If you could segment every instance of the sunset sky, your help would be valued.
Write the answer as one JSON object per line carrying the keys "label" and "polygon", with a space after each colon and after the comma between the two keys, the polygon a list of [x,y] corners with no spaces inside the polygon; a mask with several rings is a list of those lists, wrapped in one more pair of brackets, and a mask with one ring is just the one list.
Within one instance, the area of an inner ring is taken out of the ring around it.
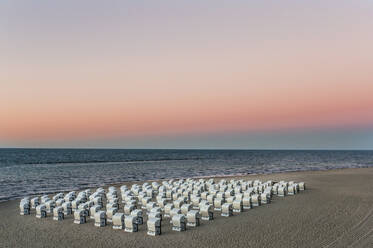
{"label": "sunset sky", "polygon": [[373,149],[373,0],[257,1],[182,0],[178,1],[74,1],[4,0],[0,4],[0,147],[82,147],[123,148],[229,148],[254,149]]}

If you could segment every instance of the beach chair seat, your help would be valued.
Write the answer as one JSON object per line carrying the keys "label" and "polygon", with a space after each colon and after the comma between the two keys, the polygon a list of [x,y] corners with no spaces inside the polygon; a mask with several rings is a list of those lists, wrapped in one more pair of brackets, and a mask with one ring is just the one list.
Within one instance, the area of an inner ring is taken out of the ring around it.
{"label": "beach chair seat", "polygon": [[271,189],[273,195],[277,195],[278,193],[278,187],[280,186],[277,185],[273,185],[272,187],[272,191]]}
{"label": "beach chair seat", "polygon": [[136,209],[136,206],[132,204],[126,204],[124,207],[124,214],[126,215],[130,215],[132,211]]}
{"label": "beach chair seat", "polygon": [[110,208],[106,210],[106,214],[107,222],[112,222],[112,219],[114,215],[118,212],[118,208]]}
{"label": "beach chair seat", "polygon": [[243,211],[243,201],[241,199],[238,199],[234,200],[232,205],[233,209],[233,212],[235,212],[239,213]]}
{"label": "beach chair seat", "polygon": [[147,221],[147,234],[152,236],[161,235],[161,219],[154,217],[149,217],[149,219]]}
{"label": "beach chair seat", "polygon": [[192,209],[192,205],[190,204],[183,204],[180,209],[181,209],[181,213],[185,215],[186,216],[188,212]]}
{"label": "beach chair seat", "polygon": [[261,204],[261,196],[258,194],[253,194],[251,197],[252,202],[252,206],[260,206]]}
{"label": "beach chair seat", "polygon": [[221,216],[228,217],[233,215],[233,213],[232,204],[230,203],[225,203],[222,205],[222,209]]}
{"label": "beach chair seat", "polygon": [[125,232],[138,232],[138,228],[137,217],[132,215],[127,215],[129,216],[125,216]]}
{"label": "beach chair seat", "polygon": [[82,224],[86,223],[86,211],[83,209],[77,209],[74,213],[74,223],[77,224]]}
{"label": "beach chair seat", "polygon": [[201,219],[204,220],[213,220],[213,206],[211,205],[206,204],[204,205],[200,205],[200,211]]}
{"label": "beach chair seat", "polygon": [[97,227],[103,227],[107,225],[107,223],[106,212],[101,210],[100,210],[96,212],[95,211],[94,217],[95,223],[93,224]]}
{"label": "beach chair seat", "polygon": [[185,231],[186,229],[186,225],[185,216],[182,214],[177,214],[172,217],[172,230],[177,231]]}
{"label": "beach chair seat", "polygon": [[252,207],[252,203],[250,195],[249,197],[245,197],[242,199],[243,209],[248,210],[246,209],[251,209]]}
{"label": "beach chair seat", "polygon": [[186,214],[187,220],[187,226],[196,227],[200,225],[200,218],[201,218],[200,214],[198,210],[191,210]]}
{"label": "beach chair seat", "polygon": [[37,206],[36,209],[36,218],[46,218],[47,216],[46,206],[45,204],[41,204]]}
{"label": "beach chair seat", "polygon": [[57,206],[59,207],[55,207],[53,210],[53,220],[62,221],[64,219],[64,215],[63,208],[62,206]]}
{"label": "beach chair seat", "polygon": [[64,202],[62,205],[62,206],[64,213],[65,216],[73,214],[72,213],[72,206],[71,202]]}
{"label": "beach chair seat", "polygon": [[95,219],[95,216],[96,212],[100,211],[101,210],[101,206],[99,205],[95,205],[91,207],[90,208],[90,217],[91,219]]}
{"label": "beach chair seat", "polygon": [[124,223],[124,217],[125,217],[124,213],[115,213],[113,217],[112,216],[113,229],[123,229],[125,228]]}
{"label": "beach chair seat", "polygon": [[165,214],[164,212],[164,217],[170,217],[171,210],[174,208],[174,204],[173,203],[169,203],[165,205],[164,210]]}
{"label": "beach chair seat", "polygon": [[136,209],[131,212],[131,216],[135,216],[136,218],[136,222],[138,225],[142,225],[143,223],[143,214],[142,210],[138,209]]}
{"label": "beach chair seat", "polygon": [[20,215],[30,215],[30,204],[29,202],[25,200],[21,200],[19,207],[20,207]]}
{"label": "beach chair seat", "polygon": [[119,208],[119,204],[118,203],[114,203],[110,202],[106,204],[106,209],[115,208]]}

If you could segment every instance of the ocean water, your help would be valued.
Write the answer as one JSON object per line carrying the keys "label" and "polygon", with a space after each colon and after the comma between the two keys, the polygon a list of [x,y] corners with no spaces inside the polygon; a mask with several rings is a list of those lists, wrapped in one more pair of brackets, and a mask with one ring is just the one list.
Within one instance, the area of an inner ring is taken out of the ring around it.
{"label": "ocean water", "polygon": [[139,150],[117,149],[0,149],[0,201],[14,199],[33,194],[51,193],[59,191],[74,190],[128,181],[159,179],[178,178],[207,176],[236,175],[283,172],[290,171],[323,170],[338,168],[352,168],[373,166],[373,151],[345,151],[259,150]]}

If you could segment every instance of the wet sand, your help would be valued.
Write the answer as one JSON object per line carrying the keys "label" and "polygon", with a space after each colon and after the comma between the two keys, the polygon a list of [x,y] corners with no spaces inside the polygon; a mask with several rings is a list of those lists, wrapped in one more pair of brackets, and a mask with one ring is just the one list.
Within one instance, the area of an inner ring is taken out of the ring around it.
{"label": "wet sand", "polygon": [[172,231],[168,220],[162,221],[162,235],[154,237],[146,235],[146,224],[140,225],[138,233],[127,233],[122,230],[113,230],[111,224],[103,228],[94,227],[94,220],[88,219],[88,223],[80,225],[73,224],[72,216],[68,216],[63,222],[53,221],[51,216],[46,219],[36,219],[34,209],[30,216],[19,216],[19,200],[0,203],[0,247],[172,247],[303,247],[373,247],[373,168],[361,168],[324,171],[298,172],[263,175],[252,175],[238,178],[250,179],[300,181],[306,182],[307,190],[296,195],[283,198],[274,196],[272,203],[252,209],[228,218],[222,217],[216,212],[214,221],[201,221],[201,226],[194,228],[188,228],[186,232],[178,232]]}

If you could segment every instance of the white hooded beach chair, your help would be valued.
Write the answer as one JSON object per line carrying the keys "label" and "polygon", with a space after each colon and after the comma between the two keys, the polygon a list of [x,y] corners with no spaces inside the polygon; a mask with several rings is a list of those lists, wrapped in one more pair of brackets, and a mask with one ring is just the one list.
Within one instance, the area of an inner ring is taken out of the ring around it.
{"label": "white hooded beach chair", "polygon": [[181,209],[181,213],[185,215],[186,216],[188,212],[192,209],[192,205],[190,204],[183,204],[180,209]]}
{"label": "white hooded beach chair", "polygon": [[126,204],[124,207],[124,214],[126,215],[130,215],[132,211],[136,209],[136,206],[132,204]]}
{"label": "white hooded beach chair", "polygon": [[214,210],[216,211],[220,211],[222,210],[222,206],[224,203],[224,199],[222,198],[215,198],[214,201]]}
{"label": "white hooded beach chair", "polygon": [[106,212],[101,210],[99,211],[97,211],[94,216],[95,221],[94,225],[97,227],[103,227],[107,225]]}
{"label": "white hooded beach chair", "polygon": [[213,194],[211,194],[207,196],[207,202],[212,205],[214,204],[215,195]]}
{"label": "white hooded beach chair", "polygon": [[51,198],[55,201],[57,201],[59,199],[63,199],[64,198],[64,194],[62,193],[57,193],[56,195]]}
{"label": "white hooded beach chair", "polygon": [[43,204],[48,201],[51,200],[48,195],[44,195],[40,197],[41,203]]}
{"label": "white hooded beach chair", "polygon": [[53,209],[53,220],[62,221],[64,218],[64,214],[62,206],[59,206]]}
{"label": "white hooded beach chair", "polygon": [[306,186],[304,182],[300,182],[299,185],[299,190],[303,191],[304,190],[306,189]]}
{"label": "white hooded beach chair", "polygon": [[234,200],[232,206],[233,208],[233,212],[235,212],[239,213],[243,211],[243,201],[239,199],[235,199],[237,200]]}
{"label": "white hooded beach chair", "polygon": [[91,207],[90,208],[90,217],[91,219],[95,219],[95,216],[96,212],[100,211],[101,210],[101,206],[99,205],[95,205]]}
{"label": "white hooded beach chair", "polygon": [[174,204],[173,203],[169,203],[165,205],[164,210],[165,214],[164,212],[164,217],[170,217],[171,210],[174,208]]}
{"label": "white hooded beach chair", "polygon": [[179,199],[178,199],[174,201],[173,200],[173,205],[174,203],[175,208],[181,208],[181,207],[184,203],[184,201]]}
{"label": "white hooded beach chair", "polygon": [[74,223],[77,224],[82,224],[86,223],[86,211],[83,209],[77,209],[74,213]]}
{"label": "white hooded beach chair", "polygon": [[148,202],[146,206],[147,213],[148,212],[152,211],[150,210],[156,207],[156,203],[154,202]]}
{"label": "white hooded beach chair", "polygon": [[268,193],[264,193],[266,192],[262,193],[260,196],[262,197],[260,197],[261,201],[261,204],[269,204],[271,199],[270,194]]}
{"label": "white hooded beach chair", "polygon": [[197,196],[193,196],[191,200],[192,200],[192,204],[194,209],[199,209],[199,205],[202,199],[201,198]]}
{"label": "white hooded beach chair", "polygon": [[146,209],[147,204],[151,201],[151,198],[149,197],[143,197],[142,200],[142,209]]}
{"label": "white hooded beach chair", "polygon": [[107,208],[106,214],[107,218],[107,222],[112,222],[112,219],[114,215],[118,212],[118,209],[116,208],[109,208],[108,210]]}
{"label": "white hooded beach chair", "polygon": [[255,194],[251,196],[252,204],[252,206],[260,206],[261,204],[261,196],[259,194]]}
{"label": "white hooded beach chair", "polygon": [[35,197],[30,200],[31,204],[31,208],[34,209],[40,204],[39,199],[38,197]]}
{"label": "white hooded beach chair", "polygon": [[201,218],[200,214],[198,210],[191,210],[187,213],[186,217],[187,215],[187,226],[195,227],[200,225],[200,218]]}
{"label": "white hooded beach chair", "polygon": [[186,229],[186,225],[185,216],[181,214],[177,214],[172,217],[172,230],[177,231],[185,231]]}
{"label": "white hooded beach chair", "polygon": [[71,215],[72,213],[72,206],[71,202],[64,202],[62,205],[62,206],[64,213],[65,217],[67,215]]}
{"label": "white hooded beach chair", "polygon": [[81,198],[77,198],[71,202],[72,206],[72,210],[74,211],[78,209],[78,207],[83,201],[82,202]]}
{"label": "white hooded beach chair", "polygon": [[221,216],[228,217],[233,215],[232,204],[230,203],[225,203],[222,205],[222,209]]}
{"label": "white hooded beach chair", "polygon": [[209,192],[206,191],[201,193],[201,198],[205,200],[207,200],[207,196],[209,195]]}
{"label": "white hooded beach chair", "polygon": [[20,206],[20,215],[29,215],[30,213],[30,205],[28,201],[22,200],[20,203],[19,208]]}
{"label": "white hooded beach chair", "polygon": [[277,195],[281,197],[283,197],[287,195],[287,185],[286,187],[284,186],[279,186],[278,190],[278,194]]}
{"label": "white hooded beach chair", "polygon": [[136,222],[138,225],[142,225],[143,223],[143,213],[140,209],[136,209],[131,212],[131,216],[137,217],[136,218]]}
{"label": "white hooded beach chair", "polygon": [[41,204],[37,206],[36,209],[36,217],[39,218],[46,218],[47,216],[46,206],[45,204]]}
{"label": "white hooded beach chair", "polygon": [[251,209],[252,207],[252,203],[250,195],[249,197],[244,197],[242,201],[243,207],[243,209],[248,210],[246,209]]}
{"label": "white hooded beach chair", "polygon": [[202,220],[213,220],[213,206],[211,205],[206,204],[204,205],[200,205],[200,212]]}
{"label": "white hooded beach chair", "polygon": [[44,203],[45,204],[47,213],[53,213],[53,209],[55,208],[55,202],[53,200],[49,200]]}
{"label": "white hooded beach chair", "polygon": [[111,202],[106,204],[106,209],[115,208],[119,208],[119,204],[117,203],[113,203]]}
{"label": "white hooded beach chair", "polygon": [[116,214],[112,217],[113,229],[124,229],[125,225],[124,224],[124,220],[125,216],[124,213],[114,213]]}
{"label": "white hooded beach chair", "polygon": [[173,208],[170,212],[170,220],[171,218],[170,223],[172,223],[172,220],[173,216],[180,214],[181,214],[181,210],[178,208]]}
{"label": "white hooded beach chair", "polygon": [[163,211],[164,209],[164,208],[167,203],[166,199],[164,198],[157,200],[157,204]]}
{"label": "white hooded beach chair", "polygon": [[56,208],[58,206],[62,206],[62,204],[66,201],[63,199],[57,199],[55,202]]}
{"label": "white hooded beach chair", "polygon": [[125,232],[138,232],[137,216],[136,218],[136,216],[128,215],[130,216],[125,216]]}
{"label": "white hooded beach chair", "polygon": [[161,235],[161,220],[159,218],[149,217],[149,219],[147,221],[147,234],[152,236]]}
{"label": "white hooded beach chair", "polygon": [[84,210],[85,212],[85,216],[89,216],[90,212],[89,213],[90,208],[89,210],[89,205],[86,203],[82,203],[78,206],[78,210]]}

